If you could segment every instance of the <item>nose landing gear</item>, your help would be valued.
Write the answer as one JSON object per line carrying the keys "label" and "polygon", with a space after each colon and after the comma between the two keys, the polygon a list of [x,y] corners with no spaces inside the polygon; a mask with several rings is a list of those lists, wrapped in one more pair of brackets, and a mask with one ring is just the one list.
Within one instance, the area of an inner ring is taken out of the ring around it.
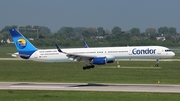
{"label": "nose landing gear", "polygon": [[158,67],[159,65],[159,59],[156,59],[156,63],[155,66]]}

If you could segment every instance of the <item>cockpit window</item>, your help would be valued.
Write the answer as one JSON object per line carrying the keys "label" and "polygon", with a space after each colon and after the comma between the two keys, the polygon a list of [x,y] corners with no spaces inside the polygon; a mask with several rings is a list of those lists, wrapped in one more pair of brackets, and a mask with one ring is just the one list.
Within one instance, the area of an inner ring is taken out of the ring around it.
{"label": "cockpit window", "polygon": [[170,52],[172,50],[165,50],[165,52]]}

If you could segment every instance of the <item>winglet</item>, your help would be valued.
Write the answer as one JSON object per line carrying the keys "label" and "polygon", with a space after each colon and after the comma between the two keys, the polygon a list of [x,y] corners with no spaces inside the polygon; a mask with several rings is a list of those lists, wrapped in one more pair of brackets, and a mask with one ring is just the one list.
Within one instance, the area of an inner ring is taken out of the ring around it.
{"label": "winglet", "polygon": [[63,52],[60,48],[58,44],[55,44],[58,51],[59,52],[63,53]]}
{"label": "winglet", "polygon": [[86,42],[83,40],[84,46],[85,48],[89,48]]}

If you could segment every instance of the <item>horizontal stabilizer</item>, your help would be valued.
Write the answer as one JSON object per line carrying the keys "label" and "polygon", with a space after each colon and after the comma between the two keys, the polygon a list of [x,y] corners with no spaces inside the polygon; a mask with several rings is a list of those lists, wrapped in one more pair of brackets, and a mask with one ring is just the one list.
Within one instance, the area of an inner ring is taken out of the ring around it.
{"label": "horizontal stabilizer", "polygon": [[29,57],[31,55],[23,54],[19,54],[19,56],[24,57]]}

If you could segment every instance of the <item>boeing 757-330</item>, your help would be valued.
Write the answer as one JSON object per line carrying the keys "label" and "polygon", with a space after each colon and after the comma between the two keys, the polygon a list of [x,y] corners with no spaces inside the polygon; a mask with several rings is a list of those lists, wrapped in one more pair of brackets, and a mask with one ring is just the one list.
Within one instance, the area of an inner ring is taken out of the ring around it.
{"label": "boeing 757-330", "polygon": [[29,59],[34,61],[47,62],[63,62],[78,61],[78,62],[83,61],[87,65],[83,66],[84,71],[86,69],[94,68],[96,64],[97,65],[104,65],[109,63],[113,63],[116,59],[156,59],[156,64],[154,65],[158,66],[158,60],[162,58],[170,58],[174,56],[176,54],[169,49],[169,48],[161,46],[137,46],[117,47],[107,47],[87,48],[76,48],[60,49],[60,47],[56,44],[57,49],[39,49],[37,48],[31,43],[16,29],[10,29],[10,34],[11,34],[15,45],[20,57],[24,59]]}

